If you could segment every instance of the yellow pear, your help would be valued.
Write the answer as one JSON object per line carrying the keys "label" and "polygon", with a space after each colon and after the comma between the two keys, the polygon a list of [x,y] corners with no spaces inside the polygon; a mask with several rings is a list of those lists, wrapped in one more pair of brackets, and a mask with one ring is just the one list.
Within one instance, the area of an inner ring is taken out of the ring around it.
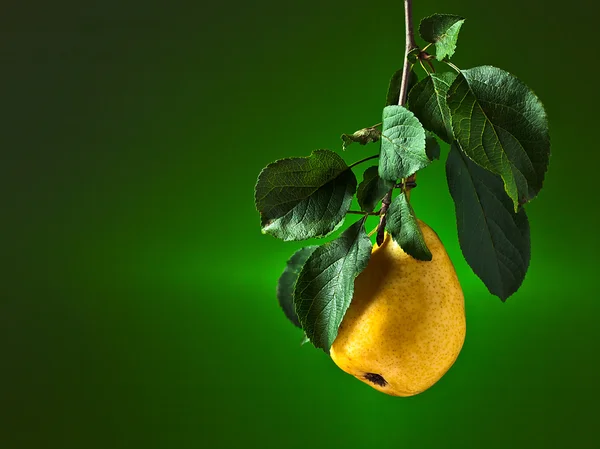
{"label": "yellow pear", "polygon": [[330,350],[331,359],[343,370],[376,389],[387,394],[397,396],[411,396],[426,390],[439,380],[454,363],[463,345],[466,329],[463,294],[454,268],[439,237],[428,225],[418,220],[426,243],[432,254],[432,261],[419,261],[406,254],[388,233],[382,245],[374,247],[368,266],[356,279],[354,296],[341,324],[338,334]]}

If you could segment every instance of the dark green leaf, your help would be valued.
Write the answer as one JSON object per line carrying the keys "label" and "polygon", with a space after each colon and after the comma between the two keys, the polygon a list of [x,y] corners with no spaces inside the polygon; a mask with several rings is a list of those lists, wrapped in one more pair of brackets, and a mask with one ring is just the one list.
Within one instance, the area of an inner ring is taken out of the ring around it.
{"label": "dark green leaf", "polygon": [[299,274],[304,264],[318,246],[308,246],[296,251],[288,261],[286,267],[283,272],[278,281],[277,290],[277,297],[280,305],[288,319],[296,326],[302,328],[296,314],[293,299],[293,291]]}
{"label": "dark green leaf", "polygon": [[[386,101],[386,106],[398,104],[402,78],[402,74],[403,70],[399,68],[393,75],[390,81],[387,94]],[[413,69],[409,73],[408,85],[407,86],[407,90],[409,93],[413,86],[417,84],[419,80],[417,75]]]}
{"label": "dark green leaf", "polygon": [[379,173],[380,177],[388,181],[394,182],[399,179],[407,177],[431,163],[425,151],[425,130],[414,114],[403,106],[386,106],[383,111],[383,121]]}
{"label": "dark green leaf", "polygon": [[453,144],[449,153],[446,166],[447,176],[450,191],[455,203],[459,241],[466,260],[474,271],[483,281],[491,293],[505,300],[519,288],[522,283],[529,265],[530,257],[530,233],[528,221],[525,211],[522,207],[515,213],[512,202],[504,190],[502,180],[473,162]]}
{"label": "dark green leaf", "polygon": [[377,204],[383,197],[394,185],[392,182],[381,179],[378,174],[378,166],[373,166],[366,169],[363,175],[363,180],[359,185],[357,191],[357,199],[362,211],[368,212],[372,212]]}
{"label": "dark green leaf", "polygon": [[261,215],[262,231],[285,241],[305,239],[324,236],[338,228],[342,223],[356,189],[356,177],[340,156],[330,150],[316,150],[309,157],[281,159],[264,168],[258,178],[255,191],[255,200],[256,206]]}
{"label": "dark green leaf", "polygon": [[394,199],[390,205],[386,215],[386,229],[405,252],[418,260],[429,261],[432,259],[432,255],[428,248],[414,212],[404,192],[403,192]]}
{"label": "dark green leaf", "polygon": [[419,32],[422,38],[426,41],[435,44],[436,48],[436,59],[441,60],[447,57],[451,58],[454,53],[460,29],[465,19],[459,16],[444,14],[435,14],[423,19],[420,24]]}
{"label": "dark green leaf", "polygon": [[295,308],[302,327],[310,340],[317,347],[328,351],[336,337],[339,326],[350,303],[354,292],[354,279],[366,266],[370,258],[372,246],[371,242],[364,229],[365,218],[363,218],[349,227],[335,240],[328,242],[316,249],[306,262],[297,280],[294,296]]}
{"label": "dark green leaf", "polygon": [[502,177],[506,191],[513,201],[515,212],[519,204],[523,204],[535,197],[542,187],[550,156],[550,144],[546,114],[542,104],[533,92],[522,82],[507,72],[491,66],[483,66],[463,71],[456,79],[449,90],[448,103],[451,112],[454,134],[462,150],[474,161],[488,170]]}
{"label": "dark green leaf", "polygon": [[434,134],[428,131],[426,133],[426,152],[427,156],[431,161],[435,160],[439,160],[441,151],[439,143],[436,138]]}
{"label": "dark green leaf", "polygon": [[362,145],[365,145],[369,143],[376,142],[380,139],[381,133],[377,128],[373,127],[369,127],[357,131],[351,135],[347,134],[342,134],[341,138],[343,142],[343,150],[346,150],[348,146],[355,142],[356,142]]}
{"label": "dark green leaf", "polygon": [[417,117],[421,122],[425,128],[437,134],[440,138],[450,144],[453,139],[450,111],[447,104],[446,98],[448,90],[458,75],[454,72],[443,72],[441,73],[433,73],[416,84],[409,94],[408,103],[408,107]]}

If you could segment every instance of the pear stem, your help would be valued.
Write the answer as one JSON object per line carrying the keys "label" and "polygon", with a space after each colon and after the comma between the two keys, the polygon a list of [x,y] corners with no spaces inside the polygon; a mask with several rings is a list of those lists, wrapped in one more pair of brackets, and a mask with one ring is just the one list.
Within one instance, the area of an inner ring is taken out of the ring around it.
{"label": "pear stem", "polygon": [[379,247],[383,244],[385,235],[386,215],[388,209],[391,202],[392,194],[394,188],[392,187],[386,194],[382,200],[382,206],[380,210],[380,219],[379,224],[377,228],[376,242]]}
{"label": "pear stem", "polygon": [[[411,66],[410,62],[408,58],[409,54],[418,47],[415,40],[412,19],[412,0],[404,0],[405,35],[405,53],[398,105],[404,106],[407,100],[408,88],[408,83]],[[382,201],[382,206],[380,212],[380,221],[377,230],[376,244],[380,247],[384,241],[386,221],[386,213],[392,200],[393,186],[385,196]],[[414,174],[408,178],[414,181]]]}

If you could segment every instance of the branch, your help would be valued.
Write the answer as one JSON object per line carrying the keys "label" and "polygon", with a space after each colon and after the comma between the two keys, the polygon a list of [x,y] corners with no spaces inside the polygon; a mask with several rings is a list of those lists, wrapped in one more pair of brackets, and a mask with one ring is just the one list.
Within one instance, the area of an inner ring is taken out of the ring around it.
{"label": "branch", "polygon": [[[412,0],[404,0],[405,32],[405,53],[398,105],[402,106],[406,103],[408,87],[408,83],[411,66],[408,56],[412,51],[418,47],[415,41],[412,19]],[[385,234],[386,218],[386,213],[392,199],[393,187],[382,200],[382,206],[380,212],[380,221],[377,230],[377,234],[376,241],[379,247],[383,243]]]}
{"label": "branch", "polygon": [[405,54],[400,92],[398,104],[402,106],[406,103],[409,74],[410,72],[410,63],[408,59],[409,53],[418,47],[415,41],[412,19],[412,0],[404,0],[405,30],[405,39],[406,45]]}

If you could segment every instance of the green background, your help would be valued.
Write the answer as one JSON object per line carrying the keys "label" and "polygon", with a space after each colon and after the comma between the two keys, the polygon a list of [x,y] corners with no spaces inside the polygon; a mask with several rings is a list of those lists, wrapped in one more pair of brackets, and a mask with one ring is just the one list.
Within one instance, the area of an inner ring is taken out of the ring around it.
{"label": "green background", "polygon": [[[451,255],[465,292],[468,327],[466,344],[456,364],[438,384],[419,396],[404,399],[385,396],[343,373],[320,351],[299,344],[301,333],[286,321],[275,301],[275,283],[287,259],[303,243],[284,243],[261,234],[253,200],[253,186],[260,168],[277,158],[306,155],[315,148],[340,149],[339,134],[378,123],[389,77],[401,64],[404,43],[401,1],[276,1],[199,3],[113,1],[8,3],[0,15],[1,188],[2,283],[0,289],[0,446],[7,449],[210,448],[490,448],[597,447],[598,359],[600,352],[598,276],[597,149],[596,145],[598,93],[595,72],[596,11],[574,1],[565,5],[544,1],[506,0],[502,2],[415,0],[415,19],[438,11],[466,16],[454,62],[461,68],[492,63],[517,75],[543,99],[550,119],[553,153],[544,191],[528,208],[532,231],[532,262],[523,287],[504,304],[488,293],[460,256],[451,201],[440,161],[422,172],[412,198],[417,214],[438,232]],[[373,153],[373,148],[352,146],[345,155],[349,163]]]}

